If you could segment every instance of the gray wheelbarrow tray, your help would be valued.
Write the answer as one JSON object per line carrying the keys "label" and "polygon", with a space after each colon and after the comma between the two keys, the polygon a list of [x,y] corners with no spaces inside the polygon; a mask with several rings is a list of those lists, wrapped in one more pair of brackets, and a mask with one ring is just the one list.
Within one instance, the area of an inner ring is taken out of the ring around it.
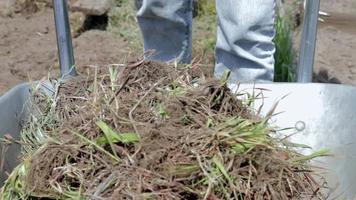
{"label": "gray wheelbarrow tray", "polygon": [[[232,85],[231,87],[239,90],[257,94],[263,94],[263,98],[257,99],[254,105],[257,110],[262,105],[262,113],[267,114],[272,107],[278,102],[275,113],[280,113],[271,118],[271,123],[282,128],[293,128],[288,131],[297,132],[289,138],[294,142],[308,145],[312,149],[302,149],[303,153],[308,153],[322,149],[328,149],[333,156],[316,159],[315,164],[326,169],[323,175],[331,187],[337,188],[329,198],[353,199],[356,194],[356,100],[356,87],[341,85],[311,83],[313,66],[318,15],[320,0],[308,0],[304,20],[303,37],[301,47],[298,71],[298,83],[264,83]],[[19,139],[22,126],[30,112],[28,108],[32,85],[25,83],[15,87],[0,98],[0,138],[9,135],[15,139]],[[75,70],[71,68],[74,64],[66,6],[65,0],[55,0],[54,9],[56,24],[58,46],[62,76],[75,76]],[[21,145],[13,144],[5,155],[5,162],[1,174],[1,184],[6,179],[6,175],[17,165]],[[51,84],[45,82],[39,85],[47,94],[51,95]]]}

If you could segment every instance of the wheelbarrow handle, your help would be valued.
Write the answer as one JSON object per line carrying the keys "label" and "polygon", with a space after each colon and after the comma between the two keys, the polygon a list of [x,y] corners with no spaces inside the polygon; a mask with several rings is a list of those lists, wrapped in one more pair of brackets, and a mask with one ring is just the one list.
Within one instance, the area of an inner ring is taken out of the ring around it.
{"label": "wheelbarrow handle", "polygon": [[306,3],[304,18],[303,32],[302,35],[300,51],[298,68],[297,77],[297,82],[306,83],[312,82],[313,74],[313,67],[314,63],[315,51],[317,31],[318,20],[319,16],[320,0],[307,0]]}
{"label": "wheelbarrow handle", "polygon": [[53,0],[53,5],[55,22],[57,41],[58,54],[59,58],[60,68],[62,78],[67,78],[71,76],[76,76],[77,74],[74,66],[75,62],[73,53],[73,49],[71,36],[69,20],[68,15],[67,0]]}

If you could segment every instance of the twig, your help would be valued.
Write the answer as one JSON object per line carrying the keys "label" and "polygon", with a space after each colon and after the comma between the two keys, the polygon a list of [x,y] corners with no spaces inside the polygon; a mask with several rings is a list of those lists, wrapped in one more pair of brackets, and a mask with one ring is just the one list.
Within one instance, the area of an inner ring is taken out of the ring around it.
{"label": "twig", "polygon": [[[113,104],[112,103],[119,94],[123,89],[128,82],[128,81],[130,78],[128,75],[122,84],[121,84],[120,88],[116,91],[114,96],[110,99],[109,104]],[[126,69],[130,69],[131,70],[141,65],[145,62],[145,59],[143,59],[141,60],[131,64],[129,64],[122,70],[122,74]]]}
{"label": "twig", "polygon": [[120,88],[116,91],[114,96],[110,99],[109,104],[109,105],[112,104],[112,103],[119,94],[123,89],[126,85],[129,79],[129,77],[127,77],[123,83],[124,84],[121,84]]}
{"label": "twig", "polygon": [[142,59],[134,63],[130,64],[127,65],[128,68],[134,68],[139,66],[143,64],[143,62],[144,64],[146,60],[144,59]]}

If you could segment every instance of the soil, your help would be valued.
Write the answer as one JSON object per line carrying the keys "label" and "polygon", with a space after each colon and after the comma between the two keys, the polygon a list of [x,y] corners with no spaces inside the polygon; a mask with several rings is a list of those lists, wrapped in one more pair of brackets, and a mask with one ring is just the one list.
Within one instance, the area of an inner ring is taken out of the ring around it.
{"label": "soil", "polygon": [[[47,76],[49,72],[54,75],[58,75],[58,63],[52,10],[48,9],[32,14],[16,14],[9,17],[5,15],[6,11],[6,1],[0,1],[0,8],[0,95],[17,84],[31,80],[37,80]],[[330,13],[331,17],[325,17],[325,23],[320,23],[315,65],[315,71],[320,74],[322,79],[325,78],[325,71],[327,71],[330,77],[334,77],[344,84],[356,85],[356,13],[356,4],[354,0],[323,0],[321,7],[322,10]],[[81,66],[86,65],[121,63],[126,61],[128,56],[125,39],[105,31],[88,31],[74,39],[75,55],[77,65]]]}
{"label": "soil", "polygon": [[319,24],[315,62],[315,71],[318,72],[323,69],[329,72],[329,76],[337,78],[342,84],[356,85],[356,2],[353,0],[323,0],[321,3],[321,10],[330,14],[330,17],[322,17],[326,21]]}
{"label": "soil", "polygon": [[[28,14],[24,15],[18,14],[11,17],[5,17],[0,15],[0,66],[1,70],[0,75],[0,95],[17,84],[31,80],[38,80],[45,77],[50,73],[55,76],[59,75],[59,68],[56,44],[56,40],[53,13],[49,8],[40,12],[33,14]],[[102,65],[126,62],[130,54],[129,49],[126,49],[124,39],[107,31],[94,30],[90,30],[73,39],[73,43],[76,63],[79,67],[78,71],[82,70],[82,66],[89,65]]]}

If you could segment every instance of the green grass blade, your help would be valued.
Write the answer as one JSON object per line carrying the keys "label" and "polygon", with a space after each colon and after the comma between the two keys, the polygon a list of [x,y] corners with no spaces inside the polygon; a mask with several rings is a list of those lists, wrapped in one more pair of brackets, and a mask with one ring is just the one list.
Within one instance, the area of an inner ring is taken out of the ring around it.
{"label": "green grass blade", "polygon": [[108,156],[118,163],[122,162],[120,158],[113,155],[109,152],[104,149],[95,142],[94,142],[82,135],[74,131],[71,131],[71,133],[75,135],[79,138],[85,142],[89,145],[91,145],[98,149],[100,151]]}
{"label": "green grass blade", "polygon": [[102,121],[99,121],[96,123],[103,132],[108,143],[109,143],[113,153],[114,153],[115,157],[118,157],[116,152],[112,138],[112,135],[109,135],[114,133],[114,132],[106,123]]}
{"label": "green grass blade", "polygon": [[96,143],[99,145],[103,145],[108,144],[113,145],[113,143],[117,143],[120,142],[124,144],[126,144],[135,143],[140,141],[140,137],[135,133],[118,133],[115,131],[103,121],[98,121],[97,124],[101,130],[102,130],[105,135],[106,136],[100,137],[96,140]]}
{"label": "green grass blade", "polygon": [[320,150],[309,155],[300,157],[300,158],[293,159],[292,162],[296,164],[297,164],[309,161],[313,159],[321,157],[325,157],[330,156],[330,151],[326,149],[321,149],[323,150]]}
{"label": "green grass blade", "polygon": [[234,182],[233,181],[226,170],[224,166],[216,156],[214,158],[213,156],[213,161],[216,166],[222,174],[229,182],[230,183]]}

